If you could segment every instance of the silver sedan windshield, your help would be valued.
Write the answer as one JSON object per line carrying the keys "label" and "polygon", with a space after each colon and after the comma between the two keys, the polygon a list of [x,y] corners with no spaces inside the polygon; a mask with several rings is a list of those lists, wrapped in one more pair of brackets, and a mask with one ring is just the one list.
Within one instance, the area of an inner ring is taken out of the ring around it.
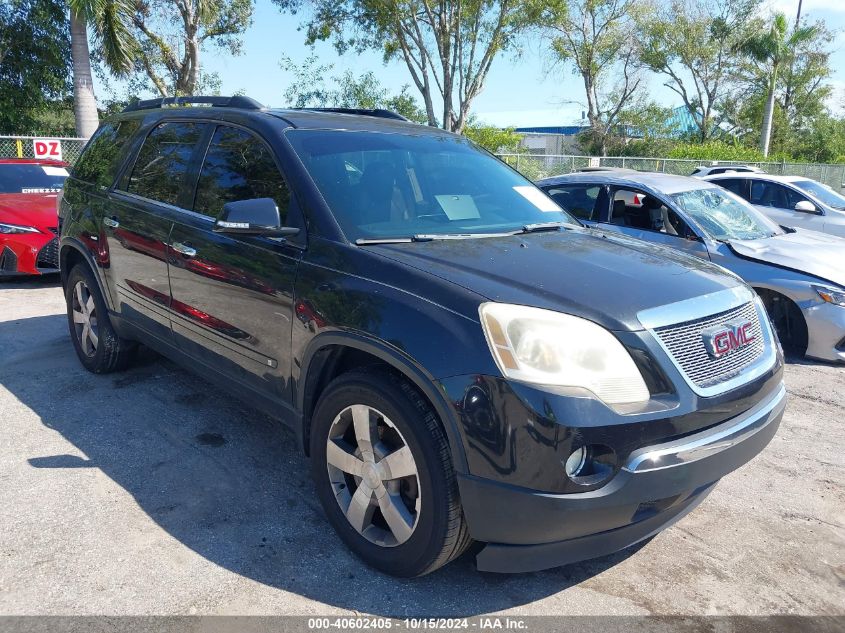
{"label": "silver sedan windshield", "polygon": [[696,224],[712,238],[721,241],[762,239],[784,233],[777,225],[766,218],[752,207],[729,192],[716,188],[708,188],[676,193],[671,196],[683,211],[694,220]]}
{"label": "silver sedan windshield", "polygon": [[797,187],[812,195],[825,204],[836,209],[845,209],[845,197],[837,193],[829,187],[821,183],[811,180],[795,180],[792,184]]}

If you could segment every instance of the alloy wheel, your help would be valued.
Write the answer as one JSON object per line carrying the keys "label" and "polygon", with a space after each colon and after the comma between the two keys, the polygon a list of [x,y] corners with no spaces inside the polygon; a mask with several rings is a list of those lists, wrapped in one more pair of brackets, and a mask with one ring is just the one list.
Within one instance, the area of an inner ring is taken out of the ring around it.
{"label": "alloy wheel", "polygon": [[98,321],[96,306],[90,290],[84,281],[78,281],[75,286],[72,297],[72,313],[75,333],[83,353],[88,357],[93,357],[96,353],[99,340]]}
{"label": "alloy wheel", "polygon": [[420,510],[420,490],[418,470],[411,449],[395,425],[384,414],[371,407],[359,404],[346,407],[334,419],[327,438],[326,455],[328,474],[335,498],[350,524],[360,534],[374,544],[385,547],[394,547],[407,541],[413,533],[418,521]]}

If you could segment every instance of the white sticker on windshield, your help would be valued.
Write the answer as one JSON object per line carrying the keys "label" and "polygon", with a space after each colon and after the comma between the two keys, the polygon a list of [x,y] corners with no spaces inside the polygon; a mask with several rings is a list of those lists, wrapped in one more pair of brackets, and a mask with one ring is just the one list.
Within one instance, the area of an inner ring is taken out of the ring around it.
{"label": "white sticker on windshield", "polygon": [[450,220],[457,220],[476,219],[480,218],[480,214],[471,195],[451,195],[436,195],[435,197],[442,210]]}
{"label": "white sticker on windshield", "polygon": [[546,212],[561,212],[562,210],[558,205],[541,191],[535,187],[534,186],[514,186],[513,189],[525,198],[541,211]]}
{"label": "white sticker on windshield", "polygon": [[68,177],[69,175],[68,171],[63,167],[47,166],[41,166],[41,168],[46,175],[51,176],[59,176]]}

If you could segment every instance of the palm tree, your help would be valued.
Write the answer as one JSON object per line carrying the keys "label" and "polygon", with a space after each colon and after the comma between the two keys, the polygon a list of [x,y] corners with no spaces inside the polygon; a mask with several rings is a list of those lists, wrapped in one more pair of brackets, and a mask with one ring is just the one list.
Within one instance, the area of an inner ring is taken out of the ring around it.
{"label": "palm tree", "polygon": [[74,99],[74,112],[77,136],[89,138],[98,127],[98,112],[93,87],[87,27],[91,25],[103,53],[104,61],[111,71],[117,75],[127,74],[132,68],[138,45],[130,30],[131,20],[135,8],[133,0],[68,0],[70,19],[71,50],[73,67]]}
{"label": "palm tree", "polygon": [[772,24],[769,30],[751,38],[742,45],[743,52],[758,62],[768,66],[769,75],[767,100],[763,119],[760,143],[760,150],[764,156],[768,156],[771,135],[778,75],[781,66],[791,60],[797,48],[802,44],[813,39],[817,34],[817,28],[813,26],[800,27],[798,23],[790,34],[784,13],[776,13],[773,18]]}

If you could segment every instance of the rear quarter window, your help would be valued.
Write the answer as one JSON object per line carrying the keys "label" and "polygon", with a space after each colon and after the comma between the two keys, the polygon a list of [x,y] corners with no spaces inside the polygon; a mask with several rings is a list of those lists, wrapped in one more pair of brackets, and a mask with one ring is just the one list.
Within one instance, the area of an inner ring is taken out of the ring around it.
{"label": "rear quarter window", "polygon": [[89,141],[79,159],[72,170],[72,176],[77,179],[106,188],[111,186],[115,178],[125,146],[139,128],[140,120],[126,120],[103,124]]}

